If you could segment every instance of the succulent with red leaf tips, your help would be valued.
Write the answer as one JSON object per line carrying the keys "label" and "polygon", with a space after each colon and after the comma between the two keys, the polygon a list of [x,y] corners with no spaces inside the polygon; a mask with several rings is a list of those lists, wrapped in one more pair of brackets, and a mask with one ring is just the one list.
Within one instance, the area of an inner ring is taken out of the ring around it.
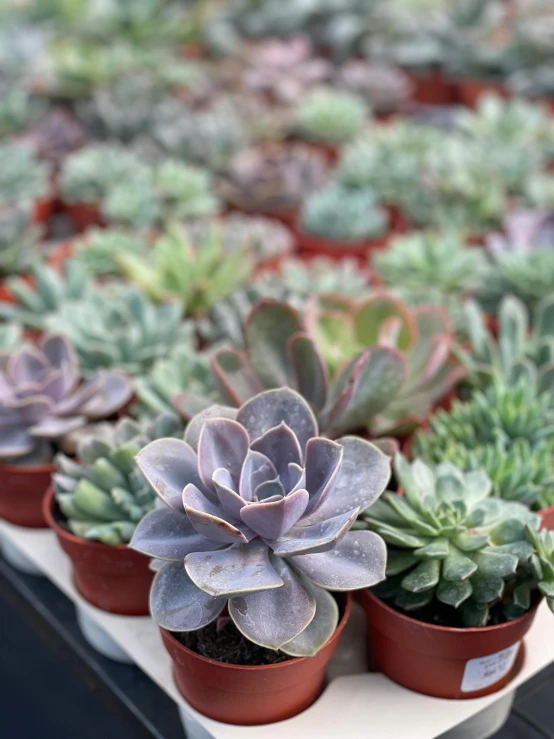
{"label": "succulent with red leaf tips", "polygon": [[0,352],[0,460],[24,458],[29,462],[39,455],[43,461],[44,450],[39,442],[61,438],[90,422],[108,418],[129,401],[132,394],[131,384],[125,375],[113,372],[99,372],[81,384],[78,366],[73,349],[65,337],[57,335],[46,335],[37,347],[25,347],[13,353]]}
{"label": "succulent with red leaf tips", "polygon": [[[454,334],[447,315],[441,307],[427,306],[411,309],[399,299],[382,292],[359,303],[337,296],[329,296],[320,302],[324,305],[313,312],[307,328],[298,313],[289,305],[270,300],[259,301],[247,316],[244,327],[244,350],[225,347],[214,354],[212,366],[216,387],[225,401],[236,407],[264,389],[286,385],[299,391],[317,412],[320,428],[331,438],[340,434],[366,429],[373,435],[406,432],[427,416],[433,404],[442,399],[466,373],[450,356]],[[190,417],[188,408],[197,410],[199,399],[186,392],[174,397],[174,405],[179,412]]]}
{"label": "succulent with red leaf tips", "polygon": [[174,632],[200,629],[216,619],[226,605],[238,630],[254,643],[295,656],[312,656],[328,641],[338,623],[338,606],[328,591],[347,591],[372,586],[385,578],[385,544],[373,531],[349,531],[358,514],[381,495],[390,477],[390,460],[372,444],[357,437],[345,437],[336,442],[318,436],[317,420],[306,401],[293,390],[285,388],[261,393],[224,419],[214,408],[193,419],[183,440],[163,439],[152,442],[137,455],[138,465],[164,503],[140,521],[130,545],[151,557],[168,561],[153,581],[150,603],[152,615],[159,625]]}

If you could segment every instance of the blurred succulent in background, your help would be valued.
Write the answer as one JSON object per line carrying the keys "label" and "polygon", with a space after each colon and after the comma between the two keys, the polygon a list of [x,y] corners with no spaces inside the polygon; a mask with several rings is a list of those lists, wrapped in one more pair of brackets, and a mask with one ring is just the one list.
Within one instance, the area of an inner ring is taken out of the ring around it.
{"label": "blurred succulent in background", "polygon": [[291,213],[298,207],[303,199],[323,183],[326,172],[326,163],[323,155],[306,146],[299,144],[286,146],[275,144],[271,144],[260,148],[244,150],[233,158],[221,179],[219,187],[220,194],[228,203],[245,211],[269,214]]}
{"label": "blurred succulent in background", "polygon": [[136,155],[119,145],[103,143],[96,143],[84,147],[80,150],[72,154],[65,160],[60,179],[60,189],[62,198],[68,203],[100,203],[110,189],[118,184],[138,181],[144,174],[147,168]]}
{"label": "blurred succulent in background", "polygon": [[21,348],[23,341],[23,334],[21,326],[18,323],[12,322],[0,323],[0,352],[11,352],[18,348]]}
{"label": "blurred succulent in background", "polygon": [[324,188],[309,195],[303,203],[300,219],[301,227],[305,232],[338,242],[356,242],[377,239],[385,234],[388,224],[388,215],[385,209],[381,207],[379,199],[375,192],[369,188],[350,189],[337,182],[332,182]]}
{"label": "blurred succulent in background", "polygon": [[375,593],[385,600],[392,600],[395,606],[416,616],[429,604],[440,603],[455,609],[450,618],[461,625],[468,627],[485,626],[493,616],[495,608],[499,608],[506,619],[515,618],[514,606],[528,610],[534,602],[530,596],[535,582],[525,569],[533,553],[533,547],[527,539],[527,527],[536,532],[540,525],[540,518],[521,505],[491,498],[491,482],[482,471],[464,473],[453,464],[444,463],[432,468],[418,459],[410,465],[400,454],[394,460],[395,475],[404,492],[403,496],[388,492],[365,511],[364,525],[381,535],[387,543],[387,580],[375,588]]}
{"label": "blurred succulent in background", "polygon": [[216,222],[212,219],[208,219],[188,222],[181,225],[183,232],[190,242],[194,244],[202,244],[215,237],[220,240],[223,251],[229,253],[246,251],[258,265],[270,261],[277,257],[284,257],[293,251],[293,239],[291,233],[282,223],[266,217],[235,213],[230,213],[223,219]]}
{"label": "blurred succulent in background", "polygon": [[145,230],[154,228],[161,218],[162,214],[160,202],[156,196],[153,171],[145,170],[136,173],[135,177],[125,181],[117,182],[110,186],[101,204],[101,213],[103,218],[108,224],[133,229],[140,229]]}
{"label": "blurred succulent in background", "polygon": [[488,269],[487,259],[481,250],[467,246],[461,234],[455,231],[444,231],[429,230],[407,234],[395,238],[387,250],[373,254],[371,264],[388,288],[396,287],[425,294],[429,290],[435,289],[447,295],[460,298],[473,293],[486,280]]}
{"label": "blurred succulent in background", "polygon": [[187,314],[203,313],[217,300],[224,297],[248,281],[253,269],[254,263],[245,248],[231,252],[224,252],[221,239],[214,229],[203,242],[192,245],[179,227],[174,225],[155,241],[150,251],[143,257],[136,257],[130,254],[121,254],[118,260],[125,275],[139,286],[155,300],[162,300],[168,296],[181,301]]}
{"label": "blurred succulent in background", "polygon": [[33,206],[32,202],[5,203],[0,201],[0,276],[7,276],[18,273],[27,268],[32,260],[33,252],[40,236],[40,228],[33,225]]}
{"label": "blurred succulent in background", "polygon": [[6,203],[18,205],[24,205],[45,197],[48,192],[48,166],[39,160],[31,149],[25,146],[0,141],[0,203]]}
{"label": "blurred succulent in background", "polygon": [[42,338],[37,347],[19,349],[3,353],[3,386],[0,396],[0,458],[7,461],[34,464],[50,461],[52,452],[51,443],[84,426],[87,422],[101,420],[111,416],[129,401],[132,393],[131,385],[125,375],[113,372],[99,372],[82,383],[73,348],[64,336],[51,334]]}
{"label": "blurred succulent in background", "polygon": [[554,504],[553,484],[554,480],[554,407],[552,394],[548,392],[539,393],[536,387],[522,378],[510,386],[501,381],[495,381],[485,392],[477,391],[466,404],[455,400],[449,412],[440,410],[429,420],[429,431],[419,431],[416,435],[412,453],[432,463],[451,462],[466,471],[483,469],[492,480],[494,495],[509,500],[517,500],[537,510]]}
{"label": "blurred succulent in background", "polygon": [[378,113],[389,113],[397,111],[405,105],[411,96],[413,86],[408,76],[399,68],[382,62],[372,62],[361,60],[350,60],[337,69],[334,78],[334,84],[339,88],[355,94],[366,100],[372,110]]}
{"label": "blurred succulent in background", "polygon": [[354,94],[337,90],[322,88],[313,92],[297,104],[294,114],[294,129],[301,137],[314,142],[329,144],[341,144],[353,138],[361,129],[369,113],[367,106],[361,98]]}
{"label": "blurred succulent in background", "polygon": [[175,415],[163,414],[149,423],[141,424],[128,418],[121,419],[117,424],[99,424],[78,444],[77,461],[60,453],[54,459],[56,470],[52,478],[56,500],[71,532],[84,539],[96,541],[112,546],[129,543],[139,521],[154,508],[156,498],[155,493],[136,465],[135,458],[140,450],[155,439],[181,436],[183,426]]}
{"label": "blurred succulent in background", "polygon": [[64,302],[57,312],[48,317],[47,325],[66,334],[72,343],[83,371],[88,374],[99,368],[115,368],[123,370],[132,376],[142,375],[150,369],[158,358],[166,356],[171,348],[188,339],[188,329],[182,320],[182,307],[177,303],[155,304],[136,286],[119,283],[110,283],[97,288],[82,298]]}
{"label": "blurred succulent in background", "polygon": [[538,589],[544,596],[549,607],[554,613],[554,532],[543,530],[537,533],[535,529],[531,527],[527,531],[528,538],[535,550],[531,558],[531,565],[535,576],[538,582]]}
{"label": "blurred succulent in background", "polygon": [[554,177],[551,172],[537,172],[527,178],[524,184],[525,193],[525,199],[531,208],[550,212],[554,212]]}
{"label": "blurred succulent in background", "polygon": [[44,110],[43,104],[22,87],[16,87],[11,80],[5,80],[0,77],[0,136],[6,136],[19,133],[32,124],[43,114]]}
{"label": "blurred succulent in background", "polygon": [[371,586],[383,579],[385,570],[385,545],[374,532],[349,531],[359,511],[375,500],[385,488],[390,474],[390,460],[369,442],[348,436],[335,442],[319,437],[316,420],[306,401],[294,391],[284,388],[260,394],[234,413],[236,420],[214,416],[204,421],[202,416],[189,426],[185,441],[164,439],[153,442],[137,456],[138,465],[165,504],[147,515],[137,527],[130,546],[152,557],[169,560],[157,574],[151,590],[151,611],[156,623],[173,631],[192,631],[211,623],[228,604],[229,615],[240,632],[253,642],[295,656],[314,655],[331,637],[340,618],[337,603],[325,590],[344,591]]}
{"label": "blurred succulent in background", "polygon": [[94,228],[88,229],[86,233],[74,242],[75,250],[75,259],[82,264],[89,275],[98,277],[116,274],[120,271],[118,260],[121,254],[142,255],[147,252],[149,244],[147,238],[135,231],[127,230],[121,228],[113,227],[98,229]]}
{"label": "blurred succulent in background", "polygon": [[252,92],[270,95],[276,102],[290,105],[299,101],[316,86],[329,81],[333,72],[333,66],[328,60],[315,56],[312,44],[306,36],[297,36],[286,39],[268,38],[246,49],[245,68],[242,73],[241,80],[245,88]]}
{"label": "blurred succulent in background", "polygon": [[50,318],[61,308],[65,301],[85,299],[93,291],[95,287],[87,272],[78,261],[72,259],[65,261],[63,272],[58,271],[41,262],[35,261],[29,266],[29,272],[32,279],[31,285],[26,278],[14,278],[8,281],[8,286],[16,302],[0,302],[0,317],[7,320],[13,320],[26,327],[37,330],[45,329]]}
{"label": "blurred succulent in background", "polygon": [[171,159],[162,163],[156,168],[154,177],[156,194],[160,200],[163,213],[165,218],[169,217],[181,220],[204,218],[215,214],[219,207],[219,201],[212,191],[211,175],[208,170],[197,166],[187,165]]}
{"label": "blurred succulent in background", "polygon": [[23,141],[34,150],[39,158],[45,160],[57,168],[61,166],[67,156],[83,146],[86,142],[86,135],[83,127],[75,115],[65,108],[59,107],[51,110],[35,125],[25,131],[22,137]]}
{"label": "blurred succulent in background", "polygon": [[486,239],[486,246],[489,253],[494,257],[500,258],[505,254],[511,252],[529,252],[541,246],[549,246],[554,248],[554,212],[547,212],[539,210],[519,210],[511,213],[506,216],[502,225],[502,232],[495,232],[488,235]]}

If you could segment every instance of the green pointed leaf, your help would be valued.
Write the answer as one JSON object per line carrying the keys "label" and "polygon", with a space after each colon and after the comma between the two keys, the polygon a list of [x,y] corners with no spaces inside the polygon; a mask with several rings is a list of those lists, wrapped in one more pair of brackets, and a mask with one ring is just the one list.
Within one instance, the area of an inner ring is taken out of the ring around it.
{"label": "green pointed leaf", "polygon": [[485,604],[477,603],[472,600],[468,600],[460,606],[460,611],[463,623],[465,627],[470,628],[481,627],[487,625],[489,618],[489,607]]}
{"label": "green pointed leaf", "polygon": [[483,604],[491,603],[500,598],[503,592],[505,584],[503,578],[485,577],[479,575],[475,575],[470,579],[473,589],[473,599],[476,603]]}
{"label": "green pointed leaf", "polygon": [[472,595],[473,589],[470,582],[466,580],[455,582],[448,582],[444,580],[441,580],[436,592],[437,599],[446,604],[457,608]]}
{"label": "green pointed leaf", "polygon": [[390,551],[387,556],[386,575],[389,577],[400,574],[416,564],[418,560],[411,552],[395,551]]}
{"label": "green pointed leaf", "polygon": [[436,540],[414,552],[415,555],[420,558],[443,559],[449,555],[450,551],[450,546],[447,539],[436,539]]}
{"label": "green pointed leaf", "polygon": [[405,611],[412,611],[420,609],[432,602],[434,595],[434,590],[430,590],[416,593],[400,590],[397,594],[394,601],[395,605]]}
{"label": "green pointed leaf", "polygon": [[418,593],[435,587],[439,581],[440,575],[440,563],[436,560],[427,560],[421,562],[411,573],[404,577],[401,584],[404,589],[414,593]]}
{"label": "green pointed leaf", "polygon": [[450,555],[444,560],[442,574],[443,580],[452,581],[464,581],[477,571],[477,564],[471,559],[465,556],[456,549],[452,549]]}
{"label": "green pointed leaf", "polygon": [[499,553],[494,550],[486,550],[473,555],[473,558],[479,569],[480,576],[494,578],[504,578],[516,571],[518,564],[518,557],[509,553]]}

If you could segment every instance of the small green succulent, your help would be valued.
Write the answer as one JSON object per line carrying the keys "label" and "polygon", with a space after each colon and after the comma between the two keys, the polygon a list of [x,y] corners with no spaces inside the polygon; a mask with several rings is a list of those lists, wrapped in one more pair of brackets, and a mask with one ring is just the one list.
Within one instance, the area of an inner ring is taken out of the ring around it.
{"label": "small green succulent", "polygon": [[117,368],[134,377],[148,372],[156,360],[167,355],[171,348],[183,342],[190,342],[190,327],[182,322],[182,306],[177,303],[154,304],[137,286],[114,282],[97,288],[82,298],[63,302],[58,311],[50,315],[46,322],[48,327],[64,334],[69,338],[77,354],[80,366],[85,373],[91,373],[100,368]]}
{"label": "small green succulent", "polygon": [[151,229],[160,221],[162,214],[160,202],[156,195],[153,173],[149,170],[138,172],[133,178],[115,183],[107,191],[101,205],[101,211],[105,221],[109,224],[135,229]]}
{"label": "small green succulent", "polygon": [[181,220],[205,218],[213,215],[217,212],[219,205],[218,199],[212,192],[211,176],[208,170],[195,166],[189,165],[173,160],[169,160],[162,163],[155,172],[155,186],[158,198],[160,199],[165,216]]}
{"label": "small green succulent", "polygon": [[538,583],[538,589],[543,594],[550,609],[554,612],[554,533],[547,530],[542,530],[538,533],[532,528],[528,528],[527,535],[535,550],[531,558],[531,564],[533,571]]}
{"label": "small green succulent", "polygon": [[11,82],[0,81],[0,136],[5,136],[18,133],[34,123],[44,112],[44,107],[38,100],[34,98],[23,88],[14,86]]}
{"label": "small green succulent", "polygon": [[12,322],[0,323],[0,352],[11,352],[20,347],[23,341],[23,337],[21,327],[18,323]]}
{"label": "small green succulent", "polygon": [[449,412],[440,410],[429,420],[429,430],[417,432],[413,446],[414,454],[432,463],[447,461],[456,464],[466,471],[484,469],[493,482],[493,495],[509,500],[517,500],[536,510],[554,505],[554,407],[551,392],[539,394],[534,386],[527,383],[524,377],[517,382],[510,386],[498,381],[490,385],[486,391],[475,393],[469,402],[454,401]]}
{"label": "small green succulent", "polygon": [[33,258],[34,250],[40,236],[40,229],[32,224],[33,206],[30,201],[14,203],[6,203],[0,202],[0,276],[9,276],[20,272],[29,266]]}
{"label": "small green succulent", "polygon": [[310,140],[323,143],[334,144],[342,143],[351,139],[359,132],[369,112],[363,99],[351,93],[329,89],[319,89],[307,96],[296,108],[294,116],[294,124],[295,128],[301,136]]}
{"label": "small green succulent", "polygon": [[182,425],[177,417],[171,414],[163,414],[150,423],[141,425],[128,418],[121,419],[116,425],[98,424],[91,435],[83,438],[78,445],[78,462],[60,453],[55,458],[56,471],[52,477],[57,502],[67,521],[67,525],[71,532],[84,539],[99,541],[112,547],[129,542],[139,521],[155,507],[155,494],[136,464],[135,457],[142,448],[155,439],[181,436]]}
{"label": "small green succulent", "polygon": [[398,608],[425,619],[426,613],[433,615],[443,606],[449,607],[449,625],[470,627],[484,626],[490,621],[492,609],[497,605],[506,620],[515,617],[513,607],[532,606],[531,593],[535,580],[527,570],[534,548],[527,538],[527,527],[536,533],[541,519],[519,504],[491,498],[491,482],[483,471],[463,472],[451,463],[443,463],[434,468],[417,459],[411,465],[399,454],[394,460],[395,476],[405,495],[388,492],[366,510],[363,518],[364,526],[380,534],[388,545],[387,580],[375,588],[375,593],[386,600],[392,600]]}
{"label": "small green succulent", "polygon": [[377,195],[370,188],[350,189],[337,182],[332,182],[323,189],[310,194],[304,202],[301,213],[301,226],[306,232],[339,242],[354,242],[374,239],[383,235],[386,231],[388,223],[388,214],[380,205]]}
{"label": "small green succulent", "polygon": [[119,270],[118,258],[120,254],[142,255],[147,252],[149,244],[146,238],[138,232],[116,227],[98,229],[94,228],[87,230],[85,235],[74,242],[75,248],[75,259],[82,263],[89,274],[95,277],[117,274]]}
{"label": "small green succulent", "polygon": [[40,198],[45,197],[48,191],[48,167],[44,162],[40,161],[31,148],[13,144],[4,141],[0,146],[0,203],[18,205],[33,202]]}
{"label": "small green succulent", "polygon": [[34,262],[29,269],[32,280],[31,286],[24,278],[14,278],[8,281],[9,287],[15,298],[16,302],[0,302],[0,317],[7,320],[14,320],[26,327],[37,330],[44,330],[53,314],[59,310],[66,301],[85,299],[95,287],[83,266],[73,259],[65,261],[63,274],[41,262]]}

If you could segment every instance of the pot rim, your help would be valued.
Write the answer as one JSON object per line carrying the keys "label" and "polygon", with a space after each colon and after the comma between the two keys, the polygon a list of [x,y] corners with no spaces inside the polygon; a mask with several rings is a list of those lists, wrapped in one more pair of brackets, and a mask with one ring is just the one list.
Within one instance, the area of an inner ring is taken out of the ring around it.
{"label": "pot rim", "polygon": [[52,473],[55,469],[54,463],[47,463],[36,465],[28,465],[24,464],[20,465],[0,462],[0,472],[21,473],[26,475],[33,474],[37,474]]}
{"label": "pot rim", "polygon": [[140,553],[125,544],[121,544],[113,546],[101,542],[84,539],[61,527],[56,520],[53,513],[53,508],[56,501],[54,488],[52,483],[48,488],[44,497],[43,504],[43,514],[49,528],[53,530],[57,536],[74,545],[84,545],[96,550],[111,551],[129,551],[138,555]]}
{"label": "pot rim", "polygon": [[451,627],[432,624],[409,616],[393,608],[387,604],[380,598],[373,593],[369,588],[360,591],[361,598],[367,598],[387,612],[389,616],[399,619],[405,624],[417,624],[424,628],[436,633],[453,635],[458,634],[482,634],[486,632],[496,631],[497,632],[513,627],[527,618],[536,611],[544,596],[540,596],[535,604],[523,614],[515,619],[498,624],[489,625],[480,627]]}
{"label": "pot rim", "polygon": [[313,657],[294,657],[286,661],[279,663],[267,665],[239,665],[221,662],[212,658],[205,657],[190,649],[177,640],[172,632],[159,626],[164,642],[168,642],[179,651],[183,652],[205,664],[219,667],[231,670],[238,670],[250,672],[262,671],[270,669],[287,668],[294,666],[303,661],[311,659],[338,640],[349,618],[351,611],[353,597],[351,592],[343,592],[345,599],[343,612],[334,632],[328,640]]}

